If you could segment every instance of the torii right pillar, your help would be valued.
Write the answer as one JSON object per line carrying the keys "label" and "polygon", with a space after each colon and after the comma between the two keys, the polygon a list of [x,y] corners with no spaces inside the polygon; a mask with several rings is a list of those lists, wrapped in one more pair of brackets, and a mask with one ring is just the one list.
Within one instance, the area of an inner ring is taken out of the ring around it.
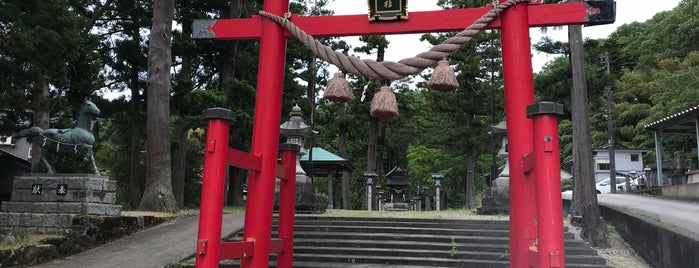
{"label": "torii right pillar", "polygon": [[[552,201],[541,195],[547,195],[539,191],[537,199],[537,185],[536,172],[547,173],[552,170],[535,170],[534,165],[542,159],[535,158],[534,147],[534,132],[532,119],[528,118],[526,112],[527,106],[534,103],[533,71],[532,67],[529,29],[530,25],[529,14],[529,4],[518,4],[505,11],[501,16],[501,32],[505,106],[510,167],[509,191],[510,203],[510,267],[565,267],[563,243],[563,235],[553,237],[558,242],[550,243],[551,237],[546,237],[547,245],[560,245],[560,248],[547,246],[540,248],[542,240],[541,233],[537,232],[542,220],[546,222],[557,220],[562,221],[560,208],[557,212],[545,212],[537,214],[537,203],[541,198]],[[541,219],[541,216],[550,216],[558,212],[558,216],[550,219]],[[558,185],[560,192],[560,181]]]}

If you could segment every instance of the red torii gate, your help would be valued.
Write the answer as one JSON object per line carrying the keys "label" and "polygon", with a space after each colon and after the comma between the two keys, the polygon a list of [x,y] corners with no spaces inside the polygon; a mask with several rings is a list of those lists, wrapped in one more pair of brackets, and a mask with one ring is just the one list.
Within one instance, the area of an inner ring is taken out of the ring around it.
{"label": "red torii gate", "polygon": [[[286,38],[293,36],[279,24],[255,15],[253,18],[216,20],[197,24],[194,30],[194,38],[239,39],[260,38],[260,55],[251,154],[243,153],[226,147],[228,137],[227,112],[216,111],[204,116],[210,118],[205,158],[203,190],[196,258],[196,267],[217,267],[221,259],[241,258],[241,267],[267,267],[270,253],[278,253],[277,260],[278,267],[291,267],[293,248],[293,204],[280,209],[280,238],[271,240],[271,233],[275,179],[280,176],[293,185],[293,163],[289,158],[294,148],[284,150],[283,167],[277,166],[279,130],[286,46]],[[540,0],[520,3],[504,11],[499,18],[491,22],[487,28],[501,28],[504,85],[510,164],[510,267],[564,267],[561,210],[556,211],[556,200],[560,200],[560,187],[549,187],[540,183],[538,199],[534,169],[547,172],[546,182],[559,174],[557,129],[550,126],[556,123],[555,117],[549,115],[559,113],[560,107],[548,103],[534,104],[529,27],[580,24],[594,25],[614,22],[615,8],[612,0],[559,3],[550,5],[540,5]],[[471,24],[492,8],[488,7],[420,12],[411,12],[409,19],[392,22],[370,22],[365,15],[290,17],[293,23],[310,35],[317,37],[459,31]],[[250,169],[243,242],[220,242],[223,197],[221,183],[225,174],[225,162]],[[269,0],[264,2],[264,11],[281,17],[288,12],[289,0]],[[537,202],[548,210],[538,215],[549,217],[547,221],[537,218]],[[291,218],[282,223],[282,214]],[[542,147],[541,152],[535,150],[535,145]]]}

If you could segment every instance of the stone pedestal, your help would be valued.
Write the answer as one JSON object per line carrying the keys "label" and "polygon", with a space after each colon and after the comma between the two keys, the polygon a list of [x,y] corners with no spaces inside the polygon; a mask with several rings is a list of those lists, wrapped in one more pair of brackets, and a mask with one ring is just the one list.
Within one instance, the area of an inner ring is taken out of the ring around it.
{"label": "stone pedestal", "polygon": [[408,203],[400,202],[395,202],[393,203],[386,203],[382,206],[384,206],[384,210],[389,211],[406,211],[409,209],[409,205]]}
{"label": "stone pedestal", "polygon": [[312,182],[311,178],[306,175],[305,173],[301,174],[296,173],[296,204],[295,209],[297,213],[322,213],[326,211],[327,205],[327,201],[320,197],[316,194],[315,187]]}
{"label": "stone pedestal", "polygon": [[22,176],[15,177],[10,201],[1,203],[0,212],[0,233],[6,234],[11,233],[21,235],[27,233],[38,234],[59,233],[71,229],[73,218],[78,215],[120,216],[120,205],[115,205],[116,197],[116,182],[104,176],[89,174],[26,174]]}
{"label": "stone pedestal", "polygon": [[477,210],[478,214],[486,215],[499,214],[509,214],[509,178],[498,177],[492,184],[490,188],[486,192],[484,197],[482,201],[482,207]]}
{"label": "stone pedestal", "polygon": [[506,136],[503,140],[502,147],[497,155],[505,159],[505,165],[502,171],[496,179],[491,184],[490,188],[486,191],[483,199],[481,208],[477,209],[477,213],[489,215],[496,214],[509,214],[509,161],[507,149],[507,139]]}

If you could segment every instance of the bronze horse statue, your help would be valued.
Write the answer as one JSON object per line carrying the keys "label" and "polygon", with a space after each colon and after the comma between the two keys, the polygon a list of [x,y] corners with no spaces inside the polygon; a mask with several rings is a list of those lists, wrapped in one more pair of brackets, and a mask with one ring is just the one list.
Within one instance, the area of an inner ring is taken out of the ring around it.
{"label": "bronze horse statue", "polygon": [[93,102],[86,100],[81,105],[74,127],[69,129],[48,129],[44,130],[37,126],[34,126],[23,130],[12,137],[34,137],[33,142],[38,144],[42,147],[41,152],[40,161],[51,175],[55,173],[55,169],[48,163],[47,156],[49,152],[53,152],[66,154],[70,153],[77,154],[79,150],[86,152],[85,161],[89,162],[92,173],[100,175],[96,166],[92,146],[95,142],[95,138],[91,131],[100,114],[100,110]]}

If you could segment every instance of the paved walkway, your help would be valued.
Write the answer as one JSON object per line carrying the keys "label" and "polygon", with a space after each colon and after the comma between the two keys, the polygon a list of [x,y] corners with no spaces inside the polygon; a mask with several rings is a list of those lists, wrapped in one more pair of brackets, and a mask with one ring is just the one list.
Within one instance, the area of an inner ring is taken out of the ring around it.
{"label": "paved walkway", "polygon": [[[199,215],[178,218],[156,226],[138,232],[123,238],[71,256],[34,267],[39,268],[73,268],[77,267],[92,268],[158,268],[163,267],[167,264],[177,262],[195,253]],[[244,214],[224,214],[222,232],[225,235],[236,231],[243,227],[244,219]]]}
{"label": "paved walkway", "polygon": [[[664,227],[674,229],[699,241],[699,203],[697,202],[678,200],[645,195],[627,194],[597,194],[599,204],[627,212],[628,214],[649,219],[649,220],[662,223]],[[564,195],[564,198],[570,199],[571,195]]]}

